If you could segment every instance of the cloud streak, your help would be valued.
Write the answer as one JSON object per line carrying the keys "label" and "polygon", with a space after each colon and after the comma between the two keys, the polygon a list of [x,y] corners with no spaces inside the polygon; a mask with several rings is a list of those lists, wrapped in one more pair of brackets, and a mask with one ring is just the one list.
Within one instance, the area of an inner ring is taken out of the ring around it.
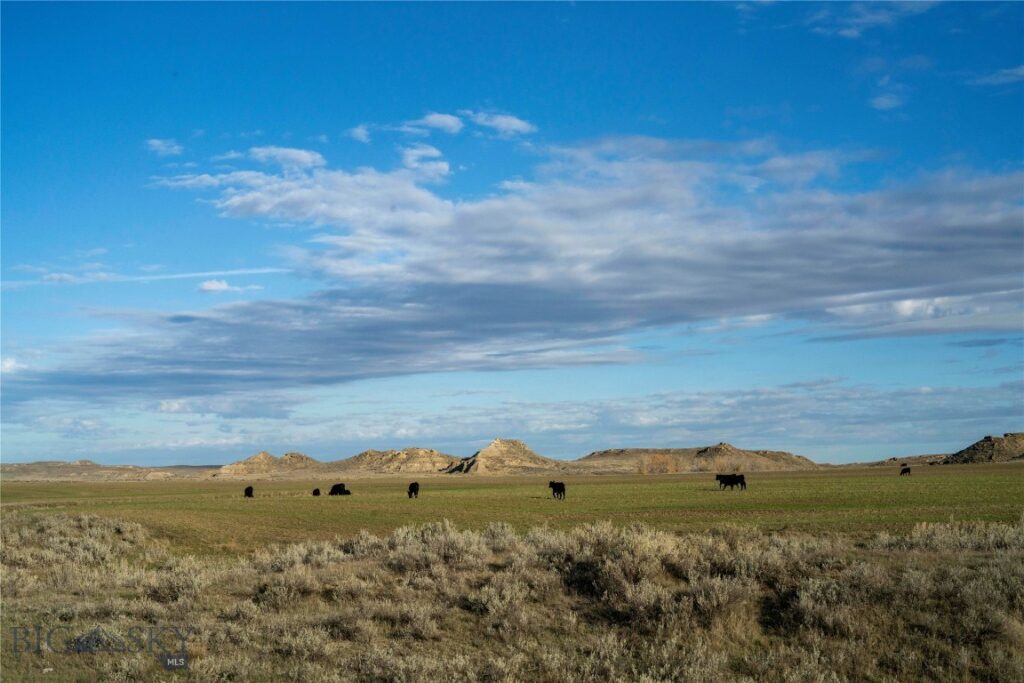
{"label": "cloud streak", "polygon": [[[404,149],[402,163],[393,170],[331,168],[318,164],[167,178],[166,186],[204,193],[225,217],[305,224],[319,228],[316,234],[285,252],[293,271],[324,282],[321,291],[299,299],[247,301],[169,315],[134,314],[123,317],[131,336],[82,340],[60,366],[19,371],[5,385],[5,400],[14,404],[52,393],[82,398],[215,395],[241,391],[330,385],[382,376],[470,370],[500,370],[633,362],[643,357],[628,344],[633,334],[675,325],[732,319],[792,321],[822,339],[1019,331],[1022,312],[1020,249],[1024,243],[1021,197],[1024,174],[939,170],[900,184],[855,190],[838,188],[846,167],[871,155],[825,150],[788,152],[765,140],[727,142],[636,138],[611,138],[550,150],[533,179],[508,182],[490,197],[446,199],[426,187],[439,176],[440,150],[424,145]],[[136,281],[184,277],[221,278],[254,270],[134,277]]]}
{"label": "cloud streak", "polygon": [[478,125],[493,130],[501,137],[507,138],[516,136],[529,134],[537,131],[537,127],[531,123],[514,115],[498,113],[492,113],[469,110],[463,110],[459,112]]}
{"label": "cloud streak", "polygon": [[321,459],[343,458],[367,447],[431,446],[467,455],[497,434],[515,435],[546,455],[575,459],[593,450],[621,447],[689,447],[727,440],[741,447],[788,450],[823,461],[852,460],[851,446],[856,446],[862,459],[912,454],[912,444],[930,444],[933,452],[951,451],[966,446],[963,434],[981,434],[1008,429],[1024,418],[1019,401],[1021,382],[961,387],[914,385],[894,388],[852,383],[838,378],[820,378],[807,381],[728,390],[659,392],[636,396],[579,400],[511,400],[500,395],[424,408],[389,401],[389,411],[376,406],[336,405],[328,416],[304,416],[299,400],[277,392],[256,397],[246,393],[164,399],[147,406],[165,421],[160,437],[133,427],[112,430],[97,410],[73,416],[56,409],[45,415],[31,415],[8,432],[16,442],[22,429],[61,438],[71,453],[154,452],[204,447],[204,460],[235,460],[258,448],[301,448]]}
{"label": "cloud streak", "polygon": [[164,139],[152,138],[145,141],[146,146],[149,151],[159,156],[176,156],[181,155],[184,151],[184,147],[173,139]]}
{"label": "cloud streak", "polygon": [[904,19],[924,13],[934,6],[934,2],[890,2],[886,3],[866,2],[837,3],[815,13],[808,18],[808,23],[813,31],[825,35],[833,35],[851,39],[860,39],[866,32],[880,28],[892,28]]}
{"label": "cloud streak", "polygon": [[972,79],[969,83],[975,85],[992,86],[1007,85],[1024,81],[1024,64],[1010,68],[1002,69],[990,74]]}
{"label": "cloud streak", "polygon": [[304,168],[324,166],[326,162],[322,155],[314,151],[301,149],[272,146],[264,146],[262,147],[254,147],[249,150],[249,157],[255,160],[267,163],[275,163],[285,167]]}
{"label": "cloud streak", "polygon": [[197,287],[198,291],[206,293],[215,293],[238,292],[264,289],[259,285],[240,286],[235,286],[231,285],[225,280],[220,280],[215,279],[204,281]]}
{"label": "cloud streak", "polygon": [[450,114],[431,112],[420,119],[412,121],[408,121],[405,125],[413,129],[420,129],[424,128],[435,129],[451,134],[457,134],[463,129],[464,125],[463,121],[457,116]]}
{"label": "cloud streak", "polygon": [[237,275],[260,275],[289,273],[291,269],[276,267],[265,267],[197,272],[158,274],[130,275],[102,272],[87,272],[83,274],[55,273],[46,273],[38,280],[4,281],[3,289],[16,289],[33,286],[63,284],[77,285],[103,283],[139,283],[175,280],[223,277]]}

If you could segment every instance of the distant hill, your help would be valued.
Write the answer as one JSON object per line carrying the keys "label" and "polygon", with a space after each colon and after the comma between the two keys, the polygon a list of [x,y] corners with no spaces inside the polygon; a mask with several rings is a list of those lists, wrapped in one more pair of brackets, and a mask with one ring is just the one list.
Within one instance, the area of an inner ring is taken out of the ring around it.
{"label": "distant hill", "polygon": [[270,474],[295,470],[315,468],[321,466],[320,462],[301,453],[295,452],[290,452],[279,458],[265,451],[262,451],[245,459],[219,468],[217,475],[228,476],[263,474]]}
{"label": "distant hill", "polygon": [[459,462],[460,458],[429,448],[410,447],[398,450],[368,450],[350,458],[329,464],[332,468],[347,471],[371,473],[435,473],[446,469]]}
{"label": "distant hill", "polygon": [[920,455],[894,456],[885,460],[866,462],[857,462],[838,465],[840,467],[889,467],[906,465],[919,466],[940,464],[944,463],[949,454],[918,454]]}
{"label": "distant hill", "polygon": [[538,455],[521,441],[509,439],[495,439],[484,448],[466,458],[459,459],[444,469],[443,473],[454,474],[500,475],[520,474],[535,474],[562,471],[565,467],[565,463]]}
{"label": "distant hill", "polygon": [[216,466],[200,467],[141,467],[133,465],[102,465],[89,460],[76,460],[74,461],[40,461],[28,463],[0,464],[0,477],[5,481],[146,481],[166,479],[192,479],[205,477],[217,470]]}
{"label": "distant hill", "polygon": [[632,448],[597,451],[572,462],[572,469],[580,473],[609,474],[659,474],[663,473],[713,471],[718,472],[808,469],[817,467],[816,463],[805,457],[781,451],[755,450],[743,450],[724,442],[701,448]]}
{"label": "distant hill", "polygon": [[968,447],[956,453],[947,456],[944,461],[945,464],[980,463],[987,462],[1004,462],[1017,459],[1024,458],[1024,433],[1011,433],[1005,433],[1002,437],[987,436]]}
{"label": "distant hill", "polygon": [[[204,478],[309,479],[346,473],[354,475],[441,474],[518,475],[655,474],[694,472],[746,472],[813,469],[820,466],[807,458],[783,451],[741,449],[724,442],[704,447],[678,448],[622,448],[597,451],[573,461],[556,460],[539,455],[520,440],[498,438],[469,457],[461,458],[429,448],[411,447],[398,450],[367,450],[347,459],[323,462],[298,452],[288,452],[279,458],[263,450],[243,460],[222,466],[141,467],[133,465],[103,465],[84,459],[69,461],[41,461],[29,463],[0,464],[0,478],[6,481],[143,481]],[[852,464],[847,466],[891,466],[895,463],[920,464],[949,464],[1024,461],[1024,431],[986,437],[957,453],[896,457],[874,462]]]}

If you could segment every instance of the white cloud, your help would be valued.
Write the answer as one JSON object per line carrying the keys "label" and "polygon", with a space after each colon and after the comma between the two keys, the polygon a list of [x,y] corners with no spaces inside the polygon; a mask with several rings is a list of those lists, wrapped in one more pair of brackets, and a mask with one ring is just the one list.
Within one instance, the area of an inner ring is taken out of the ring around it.
{"label": "white cloud", "polygon": [[0,360],[0,372],[7,374],[16,372],[26,368],[27,366],[13,357],[5,357]]}
{"label": "white cloud", "polygon": [[[219,276],[276,274],[291,272],[288,268],[268,267],[185,273],[126,275],[101,271],[86,272],[80,275],[74,275],[66,273],[47,273],[42,269],[44,273],[40,280],[6,281],[3,284],[5,288],[16,288],[30,286],[66,284],[80,285],[99,282],[114,283],[143,283],[147,282],[207,278]],[[144,266],[140,269],[153,274],[164,267],[163,266]],[[254,289],[259,287],[250,286]]]}
{"label": "white cloud", "polygon": [[67,273],[48,273],[43,276],[42,280],[46,282],[57,283],[74,283],[79,281],[80,277]]}
{"label": "white cloud", "polygon": [[875,109],[882,111],[888,111],[902,107],[905,103],[905,99],[900,95],[893,93],[886,93],[876,96],[870,100],[870,105]]}
{"label": "white cloud", "polygon": [[1002,69],[991,74],[970,80],[969,83],[976,85],[1004,85],[1024,81],[1024,64],[1016,67]]}
{"label": "white cloud", "polygon": [[439,179],[449,174],[449,164],[442,159],[442,154],[437,148],[424,144],[418,144],[413,146],[402,149],[403,164],[406,168],[415,171],[425,179]]}
{"label": "white cloud", "polygon": [[69,415],[45,414],[36,417],[30,422],[34,430],[53,433],[69,439],[95,439],[108,438],[112,435],[112,431],[107,423],[102,419]]}
{"label": "white cloud", "polygon": [[215,162],[237,160],[245,158],[245,156],[242,152],[235,150],[230,150],[228,152],[211,157],[211,161]]}
{"label": "white cloud", "polygon": [[432,112],[420,119],[413,121],[406,122],[406,126],[417,128],[423,127],[441,130],[450,134],[457,134],[463,129],[464,125],[463,121],[456,115]]}
{"label": "white cloud", "polygon": [[[854,191],[843,173],[860,155],[827,150],[786,151],[763,141],[729,142],[612,138],[554,150],[534,175],[482,197],[445,198],[429,190],[420,166],[438,162],[440,151],[426,145],[409,148],[407,164],[395,170],[310,168],[211,175],[219,190],[210,202],[226,216],[320,226],[318,233],[285,255],[297,273],[325,282],[325,289],[296,299],[233,302],[201,311],[131,317],[132,335],[75,346],[76,362],[49,373],[26,371],[32,377],[4,389],[14,397],[37,394],[108,395],[111,369],[118,368],[116,392],[147,395],[158,378],[165,398],[265,387],[330,384],[395,374],[633,362],[643,354],[629,345],[630,335],[670,326],[696,326],[724,320],[747,326],[777,321],[825,339],[1019,330],[1023,312],[1019,248],[1024,241],[1019,194],[1024,172],[987,173],[944,169],[900,183]],[[208,274],[215,290],[229,288],[228,273]]]}
{"label": "white cloud", "polygon": [[183,146],[173,139],[158,139],[155,138],[146,140],[146,145],[148,150],[160,156],[174,156],[181,155],[184,150]]}
{"label": "white cloud", "polygon": [[[902,187],[858,193],[802,188],[803,183],[841,178],[844,165],[864,156],[823,150],[787,154],[765,144],[680,141],[626,138],[555,150],[536,181],[503,184],[503,193],[477,200],[447,201],[421,186],[448,171],[439,149],[423,144],[402,149],[404,169],[391,172],[320,169],[297,175],[216,175],[223,190],[214,203],[227,215],[345,227],[344,233],[327,232],[288,253],[296,268],[343,282],[440,287],[463,285],[539,288],[564,295],[571,291],[613,320],[645,315],[630,300],[677,319],[714,319],[764,315],[832,315],[842,306],[985,294],[1013,289],[1019,265],[1012,257],[1020,236],[1019,174],[938,173]],[[890,323],[901,320],[901,307],[887,308]],[[1001,301],[993,310],[1012,311],[1013,302]],[[780,282],[769,273],[788,273]],[[849,300],[868,292],[868,300]]]}
{"label": "white cloud", "polygon": [[905,2],[862,2],[829,4],[809,17],[808,22],[814,32],[826,35],[835,35],[852,39],[860,38],[865,32],[877,28],[892,28],[902,19],[920,14],[930,9],[936,3],[919,1]]}
{"label": "white cloud", "polygon": [[[822,461],[877,459],[920,452],[921,444],[936,444],[922,452],[952,452],[984,434],[1008,431],[1021,420],[1020,382],[955,386],[937,384],[875,385],[853,383],[838,377],[813,377],[794,383],[701,391],[680,390],[627,396],[561,401],[498,394],[469,402],[445,401],[432,405],[409,407],[392,403],[392,410],[356,407],[346,401],[319,404],[331,406],[324,417],[296,419],[288,417],[298,401],[282,394],[241,392],[209,396],[180,396],[143,403],[160,416],[165,435],[154,442],[150,425],[123,424],[115,431],[106,427],[99,413],[81,410],[73,417],[42,417],[26,420],[32,429],[59,432],[67,438],[101,438],[104,452],[144,447],[156,449],[290,443],[314,448],[312,455],[355,453],[339,443],[339,437],[380,448],[396,442],[438,447],[438,442],[463,446],[445,451],[469,454],[496,434],[516,435],[545,455],[576,458],[596,449],[635,446],[702,446],[726,440],[740,447],[786,450]],[[225,419],[242,419],[227,427]]]}
{"label": "white cloud", "polygon": [[240,288],[231,286],[224,280],[208,280],[203,282],[198,286],[198,290],[204,292],[216,292],[241,291]]}
{"label": "white cloud", "polygon": [[769,158],[757,165],[755,170],[758,176],[762,176],[790,183],[806,183],[822,176],[834,177],[838,172],[842,157],[836,153],[823,151],[814,151],[805,153],[785,155],[776,155]]}
{"label": "white cloud", "polygon": [[200,415],[211,415],[223,418],[242,418],[246,419],[263,418],[281,419],[286,418],[291,414],[291,406],[298,401],[288,401],[275,396],[260,396],[256,397],[246,394],[234,395],[229,394],[213,397],[197,397],[177,398],[160,400],[155,407],[158,413],[195,416]]}
{"label": "white cloud", "polygon": [[250,290],[261,290],[262,286],[252,285],[243,287],[230,285],[226,280],[211,279],[203,282],[196,288],[200,291],[207,293],[240,292]]}
{"label": "white cloud", "polygon": [[459,112],[478,125],[492,129],[502,137],[511,137],[516,135],[533,133],[538,129],[534,124],[512,115],[481,112],[469,110],[463,110]]}
{"label": "white cloud", "polygon": [[326,162],[322,155],[314,151],[301,149],[271,146],[249,148],[249,157],[260,162],[275,163],[285,167],[300,168],[325,166]]}
{"label": "white cloud", "polygon": [[366,144],[371,143],[371,137],[368,125],[362,124],[348,130],[348,135],[357,141]]}

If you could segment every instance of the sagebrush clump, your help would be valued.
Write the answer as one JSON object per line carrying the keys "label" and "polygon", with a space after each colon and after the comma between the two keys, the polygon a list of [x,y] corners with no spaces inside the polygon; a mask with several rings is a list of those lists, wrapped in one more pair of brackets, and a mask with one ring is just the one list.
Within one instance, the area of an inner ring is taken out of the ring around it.
{"label": "sagebrush clump", "polygon": [[587,525],[563,532],[540,526],[521,534],[497,522],[482,531],[460,529],[446,521],[402,528],[383,538],[364,533],[348,538],[274,546],[249,555],[189,556],[153,539],[142,526],[99,517],[5,513],[2,525],[3,627],[27,623],[62,626],[73,636],[97,628],[124,634],[133,624],[188,625],[189,671],[166,673],[154,659],[129,653],[80,656],[53,653],[1,656],[6,680],[34,679],[46,667],[54,670],[45,680],[346,681],[637,681],[1024,680],[1024,520],[1015,524],[956,523],[919,525],[904,536],[881,534],[869,540],[728,528],[678,535],[641,526]]}

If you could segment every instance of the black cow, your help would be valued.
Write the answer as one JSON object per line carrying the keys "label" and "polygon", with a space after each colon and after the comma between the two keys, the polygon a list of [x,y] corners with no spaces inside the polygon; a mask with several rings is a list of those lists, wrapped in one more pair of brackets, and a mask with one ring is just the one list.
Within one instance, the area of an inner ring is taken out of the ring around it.
{"label": "black cow", "polygon": [[244,490],[244,497],[248,498],[252,498],[254,497],[253,492],[253,487],[251,486],[247,486]]}
{"label": "black cow", "polygon": [[418,498],[420,487],[419,482],[411,482],[408,487],[408,496],[411,500],[411,498]]}
{"label": "black cow", "polygon": [[556,499],[565,499],[566,493],[566,487],[563,482],[549,481],[549,487],[552,491],[553,497]]}
{"label": "black cow", "polygon": [[335,483],[331,488],[328,495],[332,496],[343,495],[351,495],[351,491],[347,490],[344,483]]}
{"label": "black cow", "polygon": [[904,465],[901,466],[900,472],[900,476],[910,476],[911,474],[911,470],[910,466],[904,464]]}
{"label": "black cow", "polygon": [[315,488],[312,492],[313,497],[318,497],[322,494],[321,493],[319,488]]}
{"label": "black cow", "polygon": [[716,480],[719,484],[721,490],[728,486],[731,490],[737,486],[742,490],[746,490],[745,474],[720,474],[716,476]]}

